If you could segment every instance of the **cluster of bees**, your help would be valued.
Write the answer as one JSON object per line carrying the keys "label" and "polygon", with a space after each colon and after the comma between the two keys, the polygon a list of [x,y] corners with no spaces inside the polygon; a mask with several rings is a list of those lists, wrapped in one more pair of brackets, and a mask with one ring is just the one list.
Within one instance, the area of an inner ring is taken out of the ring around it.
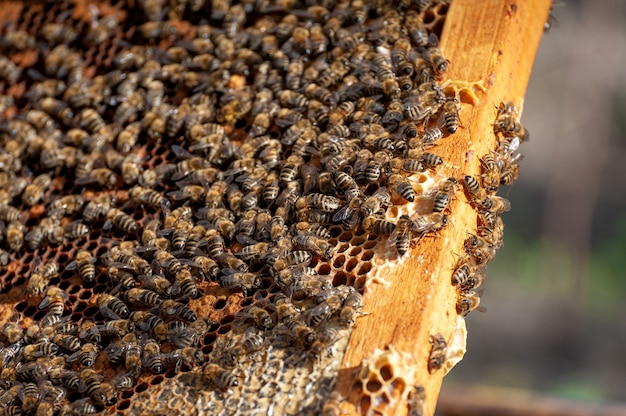
{"label": "cluster of bees", "polygon": [[[132,390],[142,376],[198,368],[207,385],[224,393],[239,386],[237,367],[240,359],[280,343],[297,345],[308,364],[327,354],[340,329],[354,325],[361,303],[360,289],[337,283],[313,266],[332,261],[340,229],[360,231],[387,241],[389,249],[404,257],[417,239],[447,226],[449,205],[460,183],[456,178],[445,179],[432,194],[432,210],[388,219],[387,208],[416,201],[413,174],[434,174],[445,161],[432,150],[459,127],[459,101],[445,94],[439,84],[449,64],[437,46],[437,36],[423,23],[434,7],[445,11],[449,2],[323,1],[319,4],[280,1],[234,2],[215,0],[208,2],[145,1],[129,6],[128,16],[89,7],[89,24],[78,27],[65,20],[44,23],[35,31],[9,30],[0,42],[0,112],[9,116],[0,123],[0,265],[7,266],[32,252],[36,259],[24,287],[29,304],[35,304],[38,318],[17,316],[2,327],[0,410],[6,414],[92,414],[118,401],[120,391]],[[475,290],[482,282],[482,267],[501,243],[502,223],[498,215],[508,209],[508,202],[494,193],[517,178],[516,149],[525,134],[513,105],[501,105],[494,130],[503,136],[498,152],[481,158],[481,178],[464,177],[463,186],[480,219],[478,234],[470,237],[452,279],[459,289],[458,313],[465,314],[479,306]],[[216,289],[252,300],[237,314],[236,323],[249,328],[240,342],[227,351],[202,352],[201,340],[219,325],[194,310],[194,301]],[[90,301],[99,313],[84,317],[68,308],[70,281],[88,289],[105,286]],[[105,45],[114,36],[115,55],[95,68],[85,51]],[[31,50],[42,57],[28,69],[15,64],[16,57]],[[50,260],[46,254],[77,246],[67,261]],[[17,83],[26,88],[24,94],[7,93]],[[90,238],[108,247],[104,252],[90,246]],[[162,164],[148,157],[161,148]],[[442,364],[431,358],[428,370]],[[102,366],[116,370],[104,377]]]}
{"label": "cluster of bees", "polygon": [[506,198],[496,195],[500,186],[510,186],[519,176],[518,162],[522,156],[518,151],[520,143],[529,140],[529,135],[524,126],[520,123],[518,111],[513,103],[509,102],[498,105],[496,119],[494,123],[494,132],[498,137],[498,146],[496,150],[480,158],[481,175],[477,178],[467,174],[463,179],[463,187],[469,202],[478,214],[477,234],[470,234],[464,241],[465,255],[460,256],[452,276],[452,284],[458,288],[459,297],[456,307],[458,313],[464,316],[471,311],[479,308],[480,297],[476,290],[485,280],[485,266],[494,256],[503,243],[504,224],[500,215],[510,210],[510,203]]}

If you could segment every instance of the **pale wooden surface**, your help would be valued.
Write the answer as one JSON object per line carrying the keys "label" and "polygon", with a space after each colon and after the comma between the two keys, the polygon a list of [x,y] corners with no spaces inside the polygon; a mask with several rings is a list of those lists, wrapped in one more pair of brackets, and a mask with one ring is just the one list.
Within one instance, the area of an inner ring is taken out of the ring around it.
{"label": "pale wooden surface", "polygon": [[[478,157],[495,149],[496,141],[492,126],[496,113],[494,106],[503,101],[513,101],[521,111],[523,99],[550,6],[551,0],[454,0],[447,15],[440,46],[444,54],[451,62],[447,76],[449,80],[483,81],[488,91],[478,94],[480,101],[476,106],[464,105],[461,112],[461,127],[453,137],[443,140],[436,152],[447,161],[442,170],[444,176],[461,177],[466,174],[479,174]],[[456,324],[456,292],[450,281],[456,258],[452,252],[461,253],[466,232],[476,231],[476,215],[460,191],[451,205],[451,225],[441,232],[439,238],[424,238],[411,256],[389,279],[390,286],[370,285],[364,297],[364,309],[369,315],[359,318],[352,334],[339,378],[337,390],[346,398],[354,379],[354,372],[363,360],[371,356],[374,350],[392,345],[399,351],[408,353],[415,358],[417,380],[426,390],[426,415],[434,412],[444,372],[427,373],[428,337],[438,332],[449,338]],[[395,415],[406,414],[406,406],[402,404],[388,413]],[[346,411],[355,410],[350,401],[341,405]],[[417,252],[423,260],[418,262]]]}

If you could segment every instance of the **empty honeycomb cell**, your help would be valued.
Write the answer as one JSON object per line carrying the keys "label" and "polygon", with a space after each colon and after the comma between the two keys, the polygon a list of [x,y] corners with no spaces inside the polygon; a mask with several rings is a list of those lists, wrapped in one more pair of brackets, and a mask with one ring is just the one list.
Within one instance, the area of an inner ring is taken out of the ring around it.
{"label": "empty honeycomb cell", "polygon": [[380,375],[384,381],[388,382],[390,380],[394,377],[393,371],[391,367],[389,365],[385,365],[380,368]]}
{"label": "empty honeycomb cell", "polygon": [[345,255],[338,255],[333,261],[333,266],[336,268],[341,268],[345,262],[346,260],[346,259]]}
{"label": "empty honeycomb cell", "polygon": [[370,250],[374,248],[378,245],[378,241],[375,241],[371,240],[363,243],[363,245],[362,245],[364,250]]}
{"label": "empty honeycomb cell", "polygon": [[150,380],[150,384],[153,385],[157,385],[163,382],[164,381],[164,377],[160,375],[157,375]]}
{"label": "empty honeycomb cell", "polygon": [[359,255],[361,252],[363,247],[357,246],[351,249],[348,254],[351,256],[355,257]]}
{"label": "empty honeycomb cell", "polygon": [[359,260],[355,258],[351,258],[346,264],[344,269],[349,272],[350,271],[354,270],[358,265],[359,264]]}
{"label": "empty honeycomb cell", "polygon": [[346,273],[339,271],[337,271],[333,279],[333,285],[336,286],[342,285],[346,285],[348,280],[347,275]]}
{"label": "empty honeycomb cell", "polygon": [[371,380],[367,382],[365,387],[365,391],[369,393],[375,393],[379,391],[382,387],[382,383],[376,380]]}
{"label": "empty honeycomb cell", "polygon": [[221,326],[217,331],[217,333],[221,335],[226,334],[231,331],[231,325],[229,324],[228,324]]}
{"label": "empty honeycomb cell", "polygon": [[357,237],[354,237],[350,243],[353,246],[360,246],[364,244],[366,240],[366,239],[365,235],[361,235]]}
{"label": "empty honeycomb cell", "polygon": [[321,264],[317,270],[319,275],[329,275],[331,272],[331,267],[330,265],[325,263],[326,264]]}
{"label": "empty honeycomb cell", "polygon": [[116,406],[117,410],[125,410],[129,408],[130,406],[130,401],[128,400],[121,400]]}
{"label": "empty honeycomb cell", "polygon": [[216,336],[213,334],[206,334],[203,339],[203,342],[205,345],[209,345],[214,343],[216,339]]}
{"label": "empty honeycomb cell", "polygon": [[26,312],[28,305],[25,301],[22,301],[15,304],[15,310],[16,310],[21,313],[27,315]]}
{"label": "empty honeycomb cell", "polygon": [[330,240],[329,238],[329,243],[334,244],[337,242],[332,240],[340,236],[343,232],[343,228],[334,226],[329,228],[329,232],[330,232],[332,238]]}
{"label": "empty honeycomb cell", "polygon": [[345,231],[337,237],[338,241],[345,242],[351,242],[352,239],[353,241],[354,235],[352,231]]}
{"label": "empty honeycomb cell", "polygon": [[176,370],[174,369],[169,369],[164,373],[164,377],[170,379],[176,376],[177,374]]}
{"label": "empty honeycomb cell", "polygon": [[360,401],[360,408],[362,413],[365,414],[370,414],[368,413],[371,406],[371,400],[369,396],[363,396]]}
{"label": "empty honeycomb cell", "polygon": [[[372,268],[372,264],[367,262],[364,262],[359,268],[356,272],[357,275],[365,275],[369,273]],[[361,259],[362,263],[364,261],[370,260],[365,258],[366,256],[369,252],[364,252],[362,257]]]}
{"label": "empty honeycomb cell", "polygon": [[[126,390],[128,391],[122,391],[121,395],[121,399],[125,401],[128,399],[132,398],[134,394],[134,391],[130,390]],[[118,409],[119,411],[119,406]]]}
{"label": "empty honeycomb cell", "polygon": [[227,304],[226,300],[224,299],[218,299],[213,305],[213,309],[217,310],[224,309],[224,308]]}

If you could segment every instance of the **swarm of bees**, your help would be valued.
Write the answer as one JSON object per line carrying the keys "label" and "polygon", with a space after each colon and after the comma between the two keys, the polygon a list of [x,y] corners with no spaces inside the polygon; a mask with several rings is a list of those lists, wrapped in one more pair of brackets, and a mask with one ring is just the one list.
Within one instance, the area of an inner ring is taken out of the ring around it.
{"label": "swarm of bees", "polygon": [[[339,266],[329,266],[338,255],[338,238],[345,233],[365,234],[401,258],[423,237],[447,227],[450,204],[461,184],[479,215],[478,234],[469,236],[451,281],[459,288],[458,312],[464,315],[479,306],[476,290],[484,279],[482,268],[502,242],[501,213],[509,209],[508,201],[494,194],[500,185],[509,185],[519,176],[517,148],[528,136],[513,104],[501,104],[493,130],[501,139],[498,151],[481,158],[481,176],[443,179],[428,196],[416,191],[414,175],[435,175],[444,162],[435,146],[458,130],[460,105],[456,97],[445,95],[439,84],[449,64],[437,46],[437,36],[424,21],[445,14],[449,1],[388,2],[232,2],[220,0],[189,2],[129,2],[124,14],[90,5],[87,24],[77,24],[69,3],[56,20],[20,29],[7,23],[0,48],[0,138],[0,265],[31,262],[21,280],[3,271],[3,292],[26,294],[0,335],[0,409],[7,414],[92,414],[119,403],[122,394],[132,391],[142,376],[196,371],[206,386],[223,396],[244,388],[240,368],[252,359],[287,347],[308,368],[332,358],[333,345],[359,318],[364,280],[351,270],[338,279]],[[217,307],[208,313],[198,307],[206,296],[242,300],[233,319],[225,322],[241,335],[223,351],[204,341],[224,335],[222,323],[208,317],[225,316]],[[433,202],[430,209],[390,218],[386,211],[393,206],[407,206],[423,197]],[[31,50],[41,57],[26,68],[17,65],[19,55]],[[94,57],[93,49],[114,51],[108,58]],[[96,362],[116,370],[105,376]],[[317,399],[312,411],[322,411]]]}

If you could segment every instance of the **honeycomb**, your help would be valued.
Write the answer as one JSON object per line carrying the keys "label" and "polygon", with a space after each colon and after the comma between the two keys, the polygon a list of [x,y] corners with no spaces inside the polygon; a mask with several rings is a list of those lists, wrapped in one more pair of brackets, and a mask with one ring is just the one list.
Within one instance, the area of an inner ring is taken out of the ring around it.
{"label": "honeycomb", "polygon": [[406,403],[413,390],[412,388],[416,383],[414,359],[409,354],[400,352],[391,346],[385,350],[376,349],[373,355],[362,363],[351,392],[360,398],[360,413],[365,415],[388,414],[388,409],[393,409],[397,403]]}
{"label": "honeycomb", "polygon": [[[183,414],[319,414],[330,395],[367,284],[384,283],[388,268],[402,261],[409,246],[445,226],[447,207],[460,181],[444,178],[437,170],[436,140],[448,140],[458,125],[458,101],[471,93],[438,86],[448,63],[436,47],[449,2],[403,2],[327,1],[195,2],[127,1],[99,2],[67,1],[6,5],[0,44],[0,183],[0,245],[1,381],[0,406],[8,414],[164,414],[173,411]],[[398,399],[419,403],[419,388],[411,372],[386,374],[390,367],[410,368],[411,359],[391,349],[373,357],[360,381],[362,411],[371,413]],[[468,271],[459,285],[458,314],[465,315],[479,304],[468,274],[486,262],[497,243],[490,235],[502,201],[484,198],[470,199],[485,219],[479,247],[467,242]],[[512,106],[501,107],[497,134],[504,136],[494,165],[485,162],[479,192],[495,174],[497,184],[510,184],[520,126]]]}

